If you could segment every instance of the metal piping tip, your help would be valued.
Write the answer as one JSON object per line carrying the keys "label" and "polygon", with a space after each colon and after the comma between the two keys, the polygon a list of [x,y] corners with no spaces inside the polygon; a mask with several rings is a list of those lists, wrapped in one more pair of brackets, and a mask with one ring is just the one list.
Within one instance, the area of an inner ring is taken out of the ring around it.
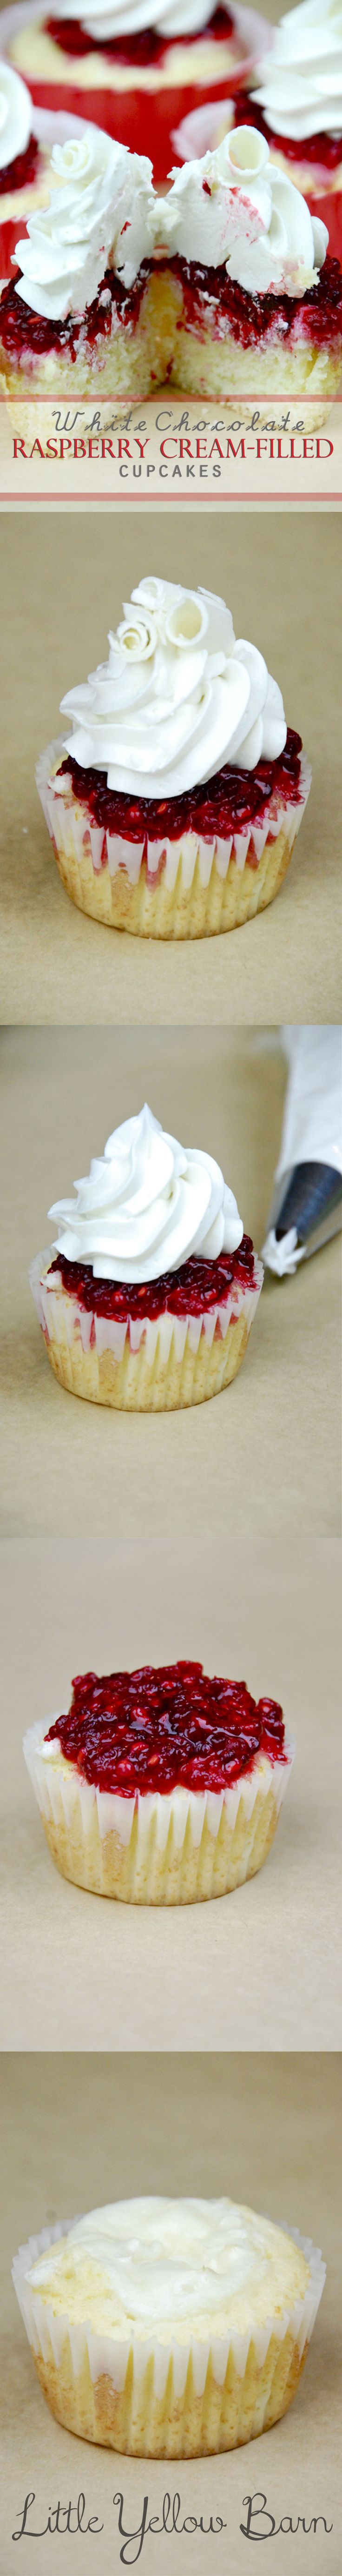
{"label": "metal piping tip", "polygon": [[262,1256],[267,1267],[278,1277],[294,1274],[299,1264],[321,1248],[342,1227],[342,1174],[336,1168],[322,1162],[309,1160],[294,1164],[291,1169],[281,1174],[275,1184]]}

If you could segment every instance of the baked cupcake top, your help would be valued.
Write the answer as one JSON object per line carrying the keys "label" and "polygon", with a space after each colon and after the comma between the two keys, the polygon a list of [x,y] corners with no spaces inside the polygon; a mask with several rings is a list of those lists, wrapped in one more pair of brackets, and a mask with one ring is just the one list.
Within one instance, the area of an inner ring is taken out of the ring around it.
{"label": "baked cupcake top", "polygon": [[235,637],[231,613],[223,599],[201,588],[195,591],[151,576],[136,585],[117,630],[109,633],[109,658],[83,684],[68,691],[61,702],[61,712],[71,718],[73,729],[64,746],[82,769],[93,768],[106,775],[109,788],[147,797],[175,796],[214,776],[225,763],[253,772],[260,759],[276,761],[286,745],[287,728],[281,692],[256,645]]}
{"label": "baked cupcake top", "polygon": [[230,2331],[250,2335],[254,2327],[265,2327],[305,2298],[310,2276],[306,2256],[278,2226],[229,2200],[144,2198],[121,2202],[98,2209],[78,2221],[27,2270],[27,2282],[57,2314],[65,2313],[73,2323],[86,2319],[95,2330],[124,2337],[188,2340],[193,2334],[201,2340]]}
{"label": "baked cupcake top", "polygon": [[263,1759],[273,1764],[287,1761],[283,1713],[280,1705],[266,1698],[256,1703],[244,1684],[206,1675],[200,1663],[180,1661],[171,1666],[145,1667],[133,1672],[117,1672],[101,1677],[91,1672],[78,1677],[73,1681],[71,1709],[50,1725],[41,1748],[48,1763],[59,1753],[101,1791],[131,1798],[138,1790],[143,1794],[167,1793],[179,1786],[198,1792],[209,1790],[220,1793]]}
{"label": "baked cupcake top", "polygon": [[174,1272],[194,1254],[210,1264],[225,1251],[232,1256],[243,1243],[243,1227],[234,1195],[225,1183],[219,1165],[203,1148],[184,1148],[163,1129],[146,1105],[139,1115],[124,1122],[108,1139],[102,1159],[92,1159],[89,1176],[75,1183],[76,1199],[56,1202],[49,1211],[50,1219],[57,1220],[56,1249],[69,1262],[89,1266],[95,1279],[138,1285],[157,1279],[162,1272]]}
{"label": "baked cupcake top", "polygon": [[293,183],[273,166],[265,137],[249,123],[227,134],[214,150],[208,150],[201,160],[188,161],[173,175],[169,199],[165,203],[165,231],[172,253],[189,262],[215,268],[225,266],[228,278],[248,294],[299,297],[316,285],[326,254],[329,236],[325,224],[311,216],[307,203]]}
{"label": "baked cupcake top", "polygon": [[135,154],[96,127],[86,123],[79,138],[55,144],[50,158],[54,184],[47,208],[37,210],[28,219],[26,235],[16,243],[15,258],[22,274],[15,281],[16,296],[45,321],[62,323],[68,316],[84,314],[102,289],[104,300],[111,300],[106,275],[115,271],[127,290],[132,286],[144,258],[150,256],[155,234],[157,201],[154,196],[151,161]]}
{"label": "baked cupcake top", "polygon": [[271,50],[263,62],[262,85],[254,93],[273,132],[302,144],[316,134],[340,135],[342,154],[342,0],[301,0],[301,5],[291,8],[274,31]]}

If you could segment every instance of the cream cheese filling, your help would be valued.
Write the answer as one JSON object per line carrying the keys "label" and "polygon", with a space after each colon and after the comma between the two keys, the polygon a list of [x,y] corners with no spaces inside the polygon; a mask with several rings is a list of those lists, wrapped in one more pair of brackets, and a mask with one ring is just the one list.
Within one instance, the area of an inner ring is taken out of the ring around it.
{"label": "cream cheese filling", "polygon": [[69,2233],[42,2255],[27,2274],[28,2286],[51,2304],[54,2315],[65,2312],[73,2323],[88,2320],[95,2331],[147,2339],[157,2333],[158,2339],[188,2341],[191,2330],[201,2340],[230,2330],[250,2334],[274,2316],[275,2321],[298,2300],[304,2300],[309,2282],[309,2266],[303,2253],[283,2231],[249,2209],[227,2200],[178,2199],[138,2198],[97,2209],[71,2226]]}

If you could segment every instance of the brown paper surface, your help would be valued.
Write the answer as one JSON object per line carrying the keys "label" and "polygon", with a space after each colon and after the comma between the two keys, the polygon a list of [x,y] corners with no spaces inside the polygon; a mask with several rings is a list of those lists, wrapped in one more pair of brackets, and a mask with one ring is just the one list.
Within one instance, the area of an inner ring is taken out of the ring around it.
{"label": "brown paper surface", "polygon": [[[207,1530],[204,1512],[196,1534],[159,1530],[151,1550],[149,1527],[142,1527],[138,1547],[131,1549],[120,1525],[100,1542],[95,1529],[87,1540],[39,1538],[4,1543],[1,1551],[3,1711],[0,1741],[4,1859],[1,1907],[4,1929],[10,1918],[11,1936],[0,2010],[1,2043],[10,2049],[198,2049],[328,2048],[339,2045],[341,1918],[340,1867],[341,1746],[338,1654],[340,1551],[337,1541],[267,1540],[256,1531],[251,1549],[220,1521],[215,1533]],[[134,1668],[144,1662],[167,1662],[190,1655],[203,1660],[205,1669],[245,1677],[253,1694],[279,1698],[298,1749],[269,1860],[255,1878],[233,1895],[204,1904],[171,1909],[124,1906],[92,1896],[62,1880],[53,1865],[21,1750],[25,1728],[70,1707],[71,1677],[78,1671]]]}
{"label": "brown paper surface", "polygon": [[[2,777],[2,1014],[4,1021],[70,1021],[229,1022],[338,1018],[340,1009],[340,759],[339,755],[341,522],[319,513],[289,520],[286,513],[252,514],[239,523],[235,516],[128,511],[113,516],[86,513],[9,514],[1,523],[6,611],[0,646],[1,697],[4,715]],[[231,605],[236,634],[253,638],[281,687],[287,720],[301,735],[313,769],[313,784],[288,875],[277,901],[240,931],[195,942],[154,942],[109,929],[78,913],[62,887],[35,785],[35,762],[41,749],[64,730],[59,711],[61,696],[106,657],[107,631],[121,616],[122,603],[149,567],[162,576],[218,590]]]}
{"label": "brown paper surface", "polygon": [[[194,2532],[147,2536],[139,2559],[142,2576],[179,2576],[242,2576],[249,2566],[248,2546],[239,2526],[246,2521],[245,2497],[264,2494],[276,2525],[286,2524],[267,2555],[266,2542],[259,2550],[260,2576],[297,2569],[300,2576],[340,2576],[339,2396],[341,2287],[338,2150],[341,2089],[340,2067],[336,2060],[278,2054],[271,2062],[267,2055],[211,2057],[209,2069],[205,2058],[66,2059],[37,2056],[7,2062],[4,2084],[6,2216],[1,2192],[3,2359],[3,2390],[6,2411],[5,2450],[0,2507],[6,2575],[13,2556],[11,2541],[27,2493],[35,2491],[36,2528],[44,2528],[49,2508],[85,2493],[88,2517],[97,2514],[105,2529],[94,2539],[81,2536],[28,2542],[26,2556],[33,2576],[48,2576],[56,2561],[62,2576],[77,2576],[84,2565],[95,2576],[121,2576],[114,2496],[123,2492],[125,2530],[138,2531],[145,2493],[149,2497],[149,2516],[162,2512],[164,2493],[180,2494],[181,2519],[221,2517],[227,2528],[209,2537]],[[9,2276],[12,2249],[45,2224],[118,2196],[143,2191],[219,2195],[226,2192],[311,2236],[322,2247],[327,2264],[327,2280],[300,2388],[291,2410],[278,2427],[238,2452],[205,2461],[167,2465],[126,2461],[75,2440],[51,2419],[39,2388]],[[290,2536],[286,2523],[304,2516],[307,2530]],[[313,2531],[312,2522],[321,2513],[330,2528]]]}

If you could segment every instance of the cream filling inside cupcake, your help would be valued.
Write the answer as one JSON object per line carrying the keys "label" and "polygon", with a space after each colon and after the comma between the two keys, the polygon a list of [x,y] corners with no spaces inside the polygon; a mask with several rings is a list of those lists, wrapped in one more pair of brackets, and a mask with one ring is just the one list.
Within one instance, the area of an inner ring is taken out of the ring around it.
{"label": "cream filling inside cupcake", "polygon": [[[105,89],[108,93],[135,90],[157,95],[160,88],[182,88],[198,83],[205,89],[209,81],[219,81],[239,64],[239,47],[227,32],[227,38],[220,41],[199,34],[187,43],[165,41],[165,52],[156,65],[145,67],[111,58],[99,49],[77,59],[77,89],[83,93]],[[63,84],[66,89],[75,87],[75,59],[65,53],[39,25],[19,31],[13,43],[11,59],[27,81]]]}

